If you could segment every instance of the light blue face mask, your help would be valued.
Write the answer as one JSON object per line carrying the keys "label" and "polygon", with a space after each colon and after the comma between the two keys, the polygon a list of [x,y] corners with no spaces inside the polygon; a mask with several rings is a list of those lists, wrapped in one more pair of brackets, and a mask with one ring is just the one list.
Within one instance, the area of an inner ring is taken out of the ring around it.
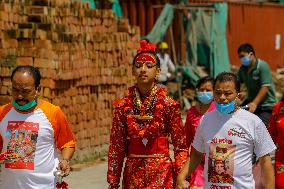
{"label": "light blue face mask", "polygon": [[251,60],[250,55],[246,55],[248,56],[245,56],[240,59],[242,63],[243,66],[249,66],[251,64]]}
{"label": "light blue face mask", "polygon": [[37,105],[37,102],[34,98],[33,100],[22,106],[20,105],[15,101],[12,102],[12,105],[17,109],[21,111],[26,111],[31,109]]}
{"label": "light blue face mask", "polygon": [[213,92],[197,92],[197,98],[201,103],[205,104],[209,104],[213,99]]}
{"label": "light blue face mask", "polygon": [[234,111],[235,107],[235,100],[233,100],[226,104],[222,104],[215,101],[215,104],[216,108],[220,113],[224,114],[228,114]]}

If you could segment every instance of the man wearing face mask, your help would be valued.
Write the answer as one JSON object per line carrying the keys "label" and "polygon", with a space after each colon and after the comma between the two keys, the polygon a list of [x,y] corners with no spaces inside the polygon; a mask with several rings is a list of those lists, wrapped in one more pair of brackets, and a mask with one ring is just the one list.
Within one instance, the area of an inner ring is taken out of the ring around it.
{"label": "man wearing face mask", "polygon": [[253,113],[260,117],[260,118],[265,124],[268,128],[268,122],[270,115],[271,117],[272,110],[277,101],[275,93],[275,87],[273,82],[272,77],[271,71],[268,64],[264,61],[260,59],[255,56],[255,52],[251,44],[246,43],[241,45],[238,49],[238,55],[242,64],[238,73],[238,75],[240,82],[245,84],[248,93],[247,98],[243,104],[245,105],[247,104],[249,108],[248,110]]}
{"label": "man wearing face mask", "polygon": [[[18,66],[13,71],[11,76],[12,86],[12,102],[0,107],[0,148],[2,153],[13,153],[17,158],[5,162],[1,167],[0,184],[1,188],[17,189],[22,188],[36,189],[41,188],[55,188],[55,179],[53,172],[57,169],[62,170],[66,177],[70,171],[69,161],[72,157],[75,150],[75,139],[64,114],[60,108],[45,101],[38,98],[40,90],[40,84],[41,76],[39,70],[31,66]],[[57,154],[59,150],[61,153]]]}
{"label": "man wearing face mask", "polygon": [[255,188],[255,183],[252,172],[252,155],[254,152],[259,160],[262,171],[262,179],[265,189],[274,189],[275,187],[273,168],[269,154],[277,148],[271,138],[264,124],[259,117],[245,110],[239,108],[236,102],[240,91],[240,84],[235,74],[224,72],[215,77],[213,88],[213,93],[216,109],[204,115],[201,119],[192,143],[192,148],[190,157],[183,167],[177,178],[176,189],[185,189],[189,187],[189,183],[185,180],[196,168],[202,160],[205,153],[204,176],[204,188],[253,189]]}

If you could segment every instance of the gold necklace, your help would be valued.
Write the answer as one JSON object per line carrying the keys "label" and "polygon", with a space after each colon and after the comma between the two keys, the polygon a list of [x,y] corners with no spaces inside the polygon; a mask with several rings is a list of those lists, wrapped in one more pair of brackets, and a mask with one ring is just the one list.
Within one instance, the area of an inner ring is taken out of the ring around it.
{"label": "gold necklace", "polygon": [[158,90],[158,88],[156,84],[151,90],[150,96],[145,99],[143,104],[137,87],[135,88],[134,93],[134,104],[140,112],[140,115],[133,115],[136,119],[145,120],[149,120],[153,118],[153,116],[150,116],[146,114],[146,111],[151,108],[151,106],[153,103],[154,98]]}

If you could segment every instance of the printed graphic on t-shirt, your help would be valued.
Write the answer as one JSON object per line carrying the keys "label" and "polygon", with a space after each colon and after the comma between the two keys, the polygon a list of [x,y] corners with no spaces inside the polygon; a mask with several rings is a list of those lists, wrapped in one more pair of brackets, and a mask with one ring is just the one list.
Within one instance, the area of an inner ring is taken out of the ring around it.
{"label": "printed graphic on t-shirt", "polygon": [[218,143],[211,143],[210,145],[210,149],[208,163],[208,182],[214,183],[229,184],[235,183],[234,182],[233,174],[234,170],[234,159],[236,147],[237,146],[232,144]]}
{"label": "printed graphic on t-shirt", "polygon": [[234,127],[236,128],[231,128],[228,132],[228,136],[232,136],[230,137],[234,136],[232,137],[246,138],[246,133],[247,132],[243,131],[243,129],[239,127]]}
{"label": "printed graphic on t-shirt", "polygon": [[20,158],[13,162],[7,163],[5,164],[5,168],[16,169],[23,169],[34,170],[34,159],[39,128],[39,124],[37,123],[21,121],[9,121],[7,126],[6,137],[10,139],[9,140],[7,147],[7,151],[10,151],[17,154]]}

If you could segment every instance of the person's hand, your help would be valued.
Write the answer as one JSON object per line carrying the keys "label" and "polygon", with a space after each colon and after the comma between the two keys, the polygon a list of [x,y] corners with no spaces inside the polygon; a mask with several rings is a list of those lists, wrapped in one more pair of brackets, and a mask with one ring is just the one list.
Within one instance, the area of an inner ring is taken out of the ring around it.
{"label": "person's hand", "polygon": [[185,180],[177,179],[177,181],[175,189],[188,189],[189,187],[189,182]]}
{"label": "person's hand", "polygon": [[249,112],[254,113],[256,111],[257,105],[254,103],[252,102],[248,104],[249,109],[248,110]]}
{"label": "person's hand", "polygon": [[61,159],[57,168],[59,170],[63,171],[64,172],[64,176],[68,176],[70,172],[71,168],[70,167],[69,160],[65,159],[62,159],[62,161]]}

